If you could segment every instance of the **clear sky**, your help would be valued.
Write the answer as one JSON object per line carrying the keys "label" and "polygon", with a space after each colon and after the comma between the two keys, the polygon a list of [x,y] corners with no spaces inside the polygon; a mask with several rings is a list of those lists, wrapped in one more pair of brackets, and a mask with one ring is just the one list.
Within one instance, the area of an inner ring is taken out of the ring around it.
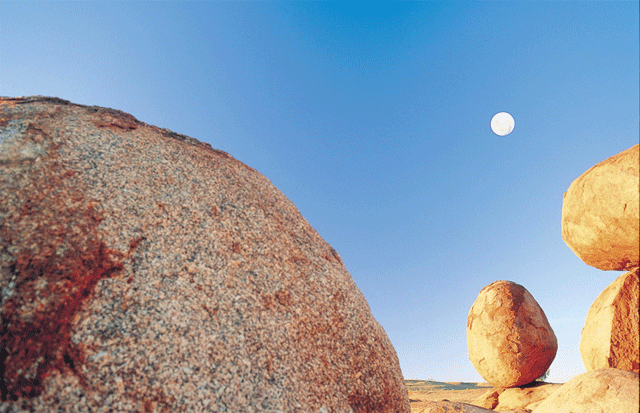
{"label": "clear sky", "polygon": [[[467,358],[466,317],[481,288],[499,279],[523,284],[542,306],[558,339],[559,349],[548,380],[562,382],[585,370],[577,347],[587,311],[598,294],[621,273],[596,270],[580,261],[561,239],[562,197],[571,182],[593,165],[639,142],[639,34],[637,1],[491,2],[106,2],[21,2],[0,1],[0,96],[44,95],[123,110],[146,122],[197,138],[225,151],[267,176],[299,209],[304,217],[338,252],[397,351],[405,378],[451,381],[483,381]],[[502,138],[490,132],[490,118],[498,111],[511,112],[517,125],[511,134]]]}

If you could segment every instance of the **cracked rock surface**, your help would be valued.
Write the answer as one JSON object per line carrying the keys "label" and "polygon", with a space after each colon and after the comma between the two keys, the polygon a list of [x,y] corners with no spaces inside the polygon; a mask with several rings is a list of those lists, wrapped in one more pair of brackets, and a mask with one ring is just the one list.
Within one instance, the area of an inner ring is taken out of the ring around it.
{"label": "cracked rock surface", "polygon": [[580,352],[587,370],[606,368],[610,367],[639,372],[639,331],[640,319],[638,311],[640,290],[639,285],[639,268],[621,275],[600,293],[589,309],[583,330],[581,334]]}
{"label": "cracked rock surface", "polygon": [[530,293],[522,286],[510,281],[496,281],[481,290],[469,313],[467,323],[467,341],[470,360],[480,375],[488,382],[497,387],[517,387],[534,381],[545,373],[555,357],[557,350],[557,339],[543,311]]}

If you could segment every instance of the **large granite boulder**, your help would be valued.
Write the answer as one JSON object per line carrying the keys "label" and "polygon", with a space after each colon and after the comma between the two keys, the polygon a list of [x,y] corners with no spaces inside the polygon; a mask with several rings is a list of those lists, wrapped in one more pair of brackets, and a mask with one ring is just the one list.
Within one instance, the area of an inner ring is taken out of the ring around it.
{"label": "large granite boulder", "polygon": [[537,302],[523,286],[509,281],[496,281],[481,290],[469,313],[467,323],[467,341],[470,360],[480,375],[488,382],[497,387],[517,387],[531,382],[542,376],[547,370],[555,357],[557,349],[557,339],[543,311]]}
{"label": "large granite boulder", "polygon": [[639,384],[638,373],[611,368],[594,370],[578,375],[567,382],[533,409],[533,413],[639,413]]}
{"label": "large granite boulder", "polygon": [[409,401],[396,353],[337,254],[303,218],[293,204],[262,175],[228,155],[194,139],[146,124],[121,111],[77,105],[54,98],[0,98],[0,280],[2,329],[2,411],[23,410],[39,412],[69,411],[222,412],[410,412]]}
{"label": "large granite boulder", "polygon": [[639,266],[639,215],[640,192],[639,163],[639,144],[599,163],[585,172],[572,183],[564,195],[562,213],[562,238],[578,257],[589,265],[604,270],[628,271]]}
{"label": "large granite boulder", "polygon": [[601,369],[610,367],[632,371],[639,373],[639,338],[640,319],[638,311],[639,305],[639,268],[620,276],[612,283],[598,296],[589,309],[584,327],[582,331],[580,345],[580,352],[587,370]]}

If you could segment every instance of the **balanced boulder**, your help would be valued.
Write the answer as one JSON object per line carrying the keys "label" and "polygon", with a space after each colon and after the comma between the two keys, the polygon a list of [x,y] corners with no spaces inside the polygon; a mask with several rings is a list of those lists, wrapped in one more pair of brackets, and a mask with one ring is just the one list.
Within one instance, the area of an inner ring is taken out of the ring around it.
{"label": "balanced boulder", "polygon": [[555,357],[557,349],[557,339],[542,309],[529,292],[521,285],[508,281],[496,281],[481,290],[469,313],[467,323],[467,341],[470,360],[480,375],[488,382],[497,387],[517,387],[531,382],[544,375]]}
{"label": "balanced boulder", "polygon": [[576,376],[564,384],[544,400],[532,412],[534,413],[639,413],[639,384],[638,373],[615,369],[598,369]]}
{"label": "balanced boulder", "polygon": [[222,412],[258,411],[311,412],[410,412],[409,402],[396,352],[337,254],[302,217],[296,207],[260,173],[203,142],[140,122],[132,116],[116,110],[77,105],[55,98],[0,98],[0,281],[2,330],[0,354],[4,363],[1,375],[3,411]]}
{"label": "balanced boulder", "polygon": [[585,172],[572,183],[564,195],[562,213],[562,238],[578,257],[587,264],[603,270],[628,271],[639,266],[639,205],[640,201],[639,154],[639,144],[599,163]]}
{"label": "balanced boulder", "polygon": [[601,369],[609,367],[639,372],[639,330],[640,322],[638,310],[639,306],[639,268],[620,276],[612,283],[598,296],[589,309],[584,327],[582,331],[580,345],[580,352],[587,370]]}

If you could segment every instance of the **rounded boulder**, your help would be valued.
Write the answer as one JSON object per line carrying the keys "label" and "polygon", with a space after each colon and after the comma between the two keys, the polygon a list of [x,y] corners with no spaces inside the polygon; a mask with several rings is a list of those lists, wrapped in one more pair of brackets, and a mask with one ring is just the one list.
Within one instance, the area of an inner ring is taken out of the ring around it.
{"label": "rounded boulder", "polygon": [[496,281],[481,290],[469,313],[467,323],[467,341],[470,360],[480,375],[488,382],[497,387],[517,387],[534,381],[545,373],[554,359],[557,351],[557,339],[542,309],[530,293],[522,286],[510,281]]}
{"label": "rounded boulder", "polygon": [[602,270],[628,271],[639,266],[639,205],[640,201],[639,154],[639,144],[628,149],[599,163],[588,170],[575,180],[564,194],[562,212],[562,238],[578,257],[587,264]]}
{"label": "rounded boulder", "polygon": [[580,352],[587,370],[607,368],[615,368],[639,372],[639,327],[640,321],[638,312],[639,304],[639,268],[622,275],[601,292],[589,309],[584,327],[581,334]]}
{"label": "rounded boulder", "polygon": [[78,105],[60,99],[39,97],[0,98],[0,279],[2,331],[1,411],[148,412],[410,412],[408,396],[394,348],[334,249],[322,239],[287,198],[266,177],[230,156],[190,137],[140,122],[131,115],[111,109]]}

